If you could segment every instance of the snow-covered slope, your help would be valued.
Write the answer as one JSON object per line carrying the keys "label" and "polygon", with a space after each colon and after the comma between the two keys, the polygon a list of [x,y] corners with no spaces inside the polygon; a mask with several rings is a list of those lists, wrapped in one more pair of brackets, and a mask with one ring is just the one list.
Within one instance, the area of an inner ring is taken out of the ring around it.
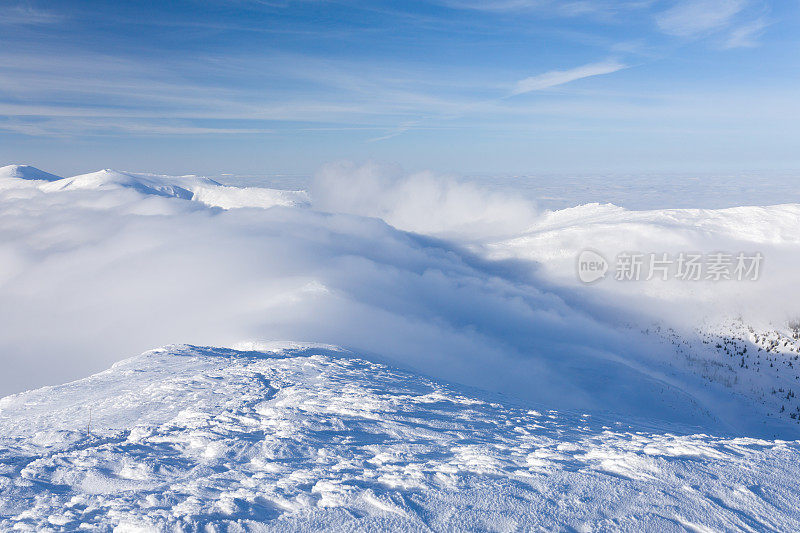
{"label": "snow-covered slope", "polygon": [[300,206],[304,207],[310,205],[310,198],[305,191],[282,190],[257,187],[234,187],[215,184],[216,185],[201,185],[193,187],[194,194],[193,199],[210,206],[226,209],[251,207],[258,208],[266,208],[274,206],[280,206],[289,207]]}
{"label": "snow-covered slope", "polygon": [[791,322],[784,327],[756,328],[739,319],[720,324],[704,324],[697,327],[692,335],[681,334],[671,327],[655,326],[646,329],[647,332],[674,350],[674,364],[685,368],[711,382],[721,384],[733,393],[748,398],[749,402],[763,407],[761,416],[767,419],[782,419],[800,422],[800,401],[796,397],[796,391],[800,392],[800,323]]}
{"label": "snow-covered slope", "polygon": [[159,179],[154,177],[134,174],[105,169],[100,171],[71,177],[49,183],[39,188],[46,192],[51,192],[69,190],[90,190],[131,189],[146,195],[154,195],[187,199],[191,199],[193,194],[187,186],[192,186],[188,183],[169,183],[164,178]]}
{"label": "snow-covered slope", "polygon": [[14,164],[0,167],[0,180],[11,179],[17,179],[43,181],[54,181],[62,179],[61,177],[49,173],[28,165],[22,165]]}
{"label": "snow-covered slope", "polygon": [[[305,191],[280,190],[258,187],[236,187],[223,185],[211,179],[192,175],[186,176],[173,176],[157,174],[123,172],[109,169],[63,178],[26,165],[11,165],[0,168],[0,189],[33,186],[46,193],[77,191],[134,191],[142,195],[193,200],[208,206],[226,209],[249,207],[266,208],[277,206],[308,206],[309,198]],[[32,183],[20,183],[20,180],[27,180]]]}
{"label": "snow-covered slope", "polygon": [[800,469],[800,447],[797,443],[697,434],[691,428],[570,412],[558,412],[443,383],[371,362],[329,347],[273,344],[266,351],[172,346],[123,361],[107,371],[76,382],[0,399],[0,529],[201,530],[205,528],[284,531],[511,530],[797,530],[800,526],[800,496],[795,489]]}

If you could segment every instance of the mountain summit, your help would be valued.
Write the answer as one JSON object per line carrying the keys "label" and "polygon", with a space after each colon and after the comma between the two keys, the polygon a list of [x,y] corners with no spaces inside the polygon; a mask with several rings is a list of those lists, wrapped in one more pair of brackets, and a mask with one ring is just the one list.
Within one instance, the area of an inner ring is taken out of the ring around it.
{"label": "mountain summit", "polygon": [[33,166],[13,164],[1,167],[0,168],[0,179],[11,178],[31,180],[54,181],[62,179],[61,177],[41,170]]}

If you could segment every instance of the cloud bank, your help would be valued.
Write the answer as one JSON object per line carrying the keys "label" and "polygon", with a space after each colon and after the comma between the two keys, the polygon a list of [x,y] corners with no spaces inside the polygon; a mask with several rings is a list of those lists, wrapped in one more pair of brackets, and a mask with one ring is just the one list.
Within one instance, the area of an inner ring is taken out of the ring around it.
{"label": "cloud bank", "polygon": [[[338,163],[320,171],[309,195],[240,194],[196,177],[173,177],[104,171],[50,182],[10,176],[0,181],[0,348],[3,358],[0,394],[75,379],[103,369],[118,359],[169,343],[226,346],[247,342],[291,340],[338,345],[363,355],[445,379],[501,392],[556,408],[607,410],[717,428],[736,422],[747,405],[731,410],[730,392],[714,387],[670,364],[675,354],[626,324],[670,319],[700,308],[730,312],[762,302],[791,304],[797,238],[793,231],[800,216],[795,209],[757,211],[632,213],[620,208],[591,206],[539,214],[531,203],[451,178],[384,167]],[[656,285],[629,286],[627,291],[592,292],[564,280],[573,277],[574,251],[589,242],[605,251],[606,246],[709,247],[758,243],[768,260],[780,266],[773,283],[721,297],[717,289],[684,298]]]}
{"label": "cloud bank", "polygon": [[[517,275],[483,263],[452,245],[402,232],[377,219],[297,208],[221,210],[175,196],[164,196],[133,187],[80,189],[13,186],[0,192],[0,351],[4,354],[3,393],[59,382],[101,370],[120,357],[163,344],[181,342],[224,346],[247,340],[298,340],[336,344],[457,381],[529,395],[576,406],[590,401],[590,371],[573,378],[557,369],[563,365],[591,368],[601,362],[625,374],[637,372],[614,360],[620,356],[605,349],[622,343],[615,330],[570,307],[555,295],[518,282]],[[459,195],[471,200],[470,194],[444,187],[443,206],[456,218],[451,225],[438,220],[436,228],[462,228],[462,215],[446,205]]]}
{"label": "cloud bank", "polygon": [[375,163],[356,165],[350,162],[328,164],[317,173],[311,187],[313,205],[317,209],[379,218],[400,229],[441,237],[462,240],[472,240],[516,234],[526,229],[536,220],[537,211],[533,203],[508,193],[494,192],[455,178],[425,172],[406,174],[401,169]]}

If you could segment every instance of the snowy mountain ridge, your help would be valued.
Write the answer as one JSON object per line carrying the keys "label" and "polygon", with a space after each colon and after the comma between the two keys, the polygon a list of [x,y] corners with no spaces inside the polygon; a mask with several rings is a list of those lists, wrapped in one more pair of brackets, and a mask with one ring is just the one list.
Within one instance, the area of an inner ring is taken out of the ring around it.
{"label": "snowy mountain ridge", "polygon": [[193,200],[208,206],[226,209],[246,207],[255,207],[266,208],[278,205],[285,206],[304,205],[308,203],[308,195],[303,191],[291,191],[251,187],[235,187],[223,185],[209,178],[194,176],[172,176],[148,173],[139,173],[125,172],[109,169],[63,178],[26,165],[11,165],[0,168],[0,188],[19,186],[19,180],[28,180],[31,185],[46,193],[83,190],[96,191],[131,190],[143,195]]}
{"label": "snowy mountain ridge", "polygon": [[108,530],[122,531],[211,527],[236,530],[477,530],[503,531],[527,528],[703,530],[758,529],[789,530],[800,528],[800,499],[793,489],[799,472],[800,444],[781,441],[692,434],[691,428],[552,411],[425,378],[330,349],[274,344],[269,352],[186,346],[167,347],[119,362],[105,372],[72,383],[14,395],[0,400],[0,522],[2,529]]}
{"label": "snowy mountain ridge", "polygon": [[54,181],[62,179],[60,176],[57,176],[28,165],[13,164],[0,167],[0,179],[30,180],[41,181]]}

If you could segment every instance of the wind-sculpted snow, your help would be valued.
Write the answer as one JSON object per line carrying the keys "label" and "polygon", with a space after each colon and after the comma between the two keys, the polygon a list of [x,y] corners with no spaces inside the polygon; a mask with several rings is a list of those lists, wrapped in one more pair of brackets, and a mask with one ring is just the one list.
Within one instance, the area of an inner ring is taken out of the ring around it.
{"label": "wind-sculpted snow", "polygon": [[795,489],[800,469],[800,443],[692,434],[691,428],[569,412],[560,412],[440,382],[372,362],[332,348],[274,345],[268,351],[172,346],[123,361],[104,372],[69,384],[32,391],[0,400],[0,528],[28,530],[202,530],[209,526],[231,530],[371,530],[627,530],[797,530],[800,525],[800,496]]}

